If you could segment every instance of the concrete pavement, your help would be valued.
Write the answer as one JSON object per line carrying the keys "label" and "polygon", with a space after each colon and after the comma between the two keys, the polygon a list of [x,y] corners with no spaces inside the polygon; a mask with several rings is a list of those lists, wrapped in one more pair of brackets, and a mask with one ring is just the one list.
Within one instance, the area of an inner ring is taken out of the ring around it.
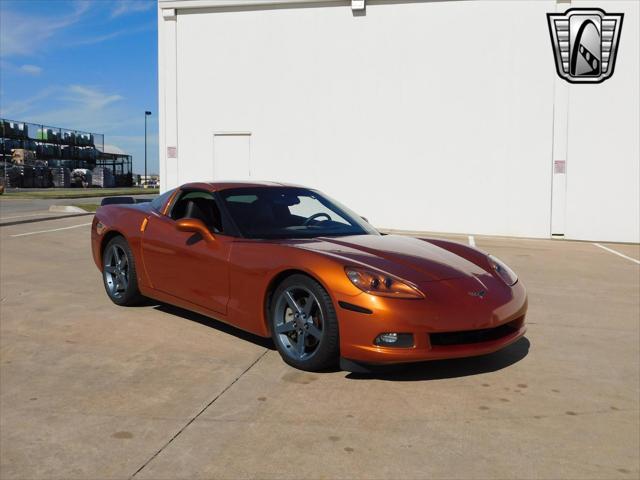
{"label": "concrete pavement", "polygon": [[[371,377],[339,371],[319,374],[297,371],[284,364],[269,342],[203,317],[167,306],[117,307],[108,300],[89,252],[89,226],[90,216],[0,228],[0,478],[15,478],[433,478],[635,478],[639,477],[640,425],[640,265],[586,242],[475,237],[476,246],[500,257],[513,267],[529,290],[528,336],[502,352],[480,358],[428,363],[381,371]],[[640,258],[639,246],[602,244],[633,258]]]}

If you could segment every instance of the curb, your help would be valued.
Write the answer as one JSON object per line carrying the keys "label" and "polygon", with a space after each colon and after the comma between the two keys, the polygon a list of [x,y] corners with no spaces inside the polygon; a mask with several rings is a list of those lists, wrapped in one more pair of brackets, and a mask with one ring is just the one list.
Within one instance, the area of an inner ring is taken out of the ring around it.
{"label": "curb", "polygon": [[73,206],[66,206],[52,205],[48,208],[50,212],[59,213],[87,213],[86,211],[79,207]]}
{"label": "curb", "polygon": [[24,220],[19,220],[2,223],[0,223],[0,227],[4,227],[23,224],[34,223],[46,221],[55,220],[85,216],[92,215],[93,217],[94,213],[92,212],[87,212],[83,211],[83,213],[76,213],[68,214],[46,217]]}

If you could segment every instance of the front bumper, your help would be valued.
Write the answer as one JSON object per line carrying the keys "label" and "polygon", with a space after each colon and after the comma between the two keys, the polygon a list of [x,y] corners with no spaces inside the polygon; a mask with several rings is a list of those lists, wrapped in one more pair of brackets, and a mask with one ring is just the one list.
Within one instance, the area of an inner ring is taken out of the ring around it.
{"label": "front bumper", "polygon": [[[458,281],[430,283],[425,289],[428,298],[421,300],[406,300],[377,297],[366,294],[343,300],[372,311],[368,314],[338,307],[337,311],[340,325],[340,342],[341,356],[347,359],[368,364],[386,364],[416,362],[420,361],[477,356],[494,352],[512,344],[526,333],[525,319],[527,303],[526,291],[522,283],[488,292],[487,297],[481,299],[467,294],[467,286]],[[412,333],[414,340],[413,346],[405,348],[374,345],[375,338],[383,332]]]}

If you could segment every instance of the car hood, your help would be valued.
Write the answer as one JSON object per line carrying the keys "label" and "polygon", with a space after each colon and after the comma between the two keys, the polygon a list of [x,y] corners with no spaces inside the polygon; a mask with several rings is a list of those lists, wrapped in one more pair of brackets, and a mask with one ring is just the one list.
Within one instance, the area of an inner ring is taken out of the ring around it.
{"label": "car hood", "polygon": [[322,237],[296,242],[292,246],[333,256],[339,258],[347,265],[366,265],[388,273],[417,284],[425,282],[474,277],[488,274],[481,267],[451,252],[426,241],[415,238],[392,235],[360,235],[343,237]]}

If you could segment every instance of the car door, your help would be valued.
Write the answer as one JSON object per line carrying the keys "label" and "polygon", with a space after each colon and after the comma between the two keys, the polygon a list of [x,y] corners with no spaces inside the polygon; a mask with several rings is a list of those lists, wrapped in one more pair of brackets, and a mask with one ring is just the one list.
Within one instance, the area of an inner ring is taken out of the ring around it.
{"label": "car door", "polygon": [[142,245],[142,252],[145,268],[153,288],[207,309],[226,314],[229,295],[229,254],[233,238],[222,233],[221,222],[217,222],[218,228],[209,226],[214,236],[214,241],[207,241],[198,233],[178,231],[176,227],[176,220],[189,217],[185,210],[186,203],[195,199],[205,205],[209,203],[216,210],[215,215],[220,215],[215,200],[210,192],[198,190],[180,191],[172,208],[166,214],[155,209],[150,216],[143,234]]}

